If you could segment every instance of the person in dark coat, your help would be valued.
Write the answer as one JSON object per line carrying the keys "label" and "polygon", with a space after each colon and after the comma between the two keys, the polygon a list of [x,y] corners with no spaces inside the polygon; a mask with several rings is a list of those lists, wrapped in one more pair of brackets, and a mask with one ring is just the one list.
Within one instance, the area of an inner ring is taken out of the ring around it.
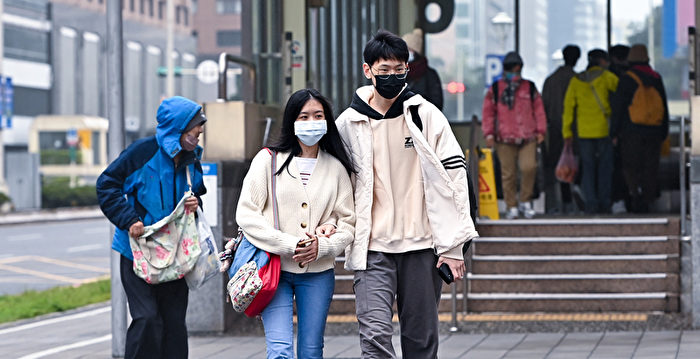
{"label": "person in dark coat", "polygon": [[[631,200],[631,212],[642,213],[648,212],[650,204],[656,199],[658,192],[657,185],[657,179],[661,147],[668,134],[669,124],[669,115],[666,94],[661,76],[650,67],[646,45],[637,44],[632,47],[628,58],[631,68],[621,76],[618,88],[612,99],[612,110],[611,135],[620,148],[622,160],[623,171]],[[655,88],[661,101],[634,101],[635,95],[638,91],[642,90],[642,86]],[[659,119],[648,124],[632,123],[631,113],[640,112],[634,110],[638,106],[644,106],[645,112],[651,117]]]}
{"label": "person in dark coat", "polygon": [[419,94],[442,111],[443,107],[443,92],[441,80],[436,70],[428,66],[428,60],[423,54],[423,31],[415,28],[412,32],[405,34],[402,38],[408,46],[409,50],[409,71],[407,77],[407,82],[410,89],[415,93]]}
{"label": "person in dark coat", "polygon": [[610,59],[611,61],[608,70],[612,72],[619,77],[627,71],[630,67],[628,60],[628,58],[630,51],[630,47],[622,44],[617,44],[619,45],[612,46],[609,51]]}
{"label": "person in dark coat", "polygon": [[159,284],[149,284],[136,275],[133,270],[134,257],[129,242],[129,237],[136,238],[144,234],[144,226],[152,225],[170,214],[190,187],[186,173],[190,172],[191,189],[194,195],[186,199],[185,205],[194,212],[201,204],[201,196],[206,193],[200,161],[203,149],[198,144],[206,118],[203,114],[201,106],[183,97],[175,96],[163,100],[158,109],[156,135],[137,140],[121,153],[98,178],[96,185],[97,196],[102,212],[116,226],[111,248],[120,254],[120,276],[126,295],[132,320],[126,335],[125,358],[188,358],[186,315],[189,290],[184,278]]}
{"label": "person in dark coat", "polygon": [[564,98],[570,81],[576,74],[574,69],[581,53],[580,48],[575,45],[566,45],[562,51],[565,64],[561,66],[545,80],[542,93],[542,98],[547,118],[547,136],[545,161],[545,188],[546,210],[550,213],[563,213],[566,209],[571,207],[572,200],[571,189],[568,183],[557,181],[555,177],[555,169],[562,151],[564,142],[561,133]]}
{"label": "person in dark coat", "polygon": [[[620,207],[617,205],[620,201],[624,201],[624,208],[630,211],[631,202],[628,193],[628,189],[622,169],[623,167],[619,146],[615,146],[614,151],[614,164],[612,190],[613,213],[618,212]],[[611,47],[609,53],[611,62],[608,69],[620,78],[630,67],[628,60],[630,50],[629,46],[619,44]]]}

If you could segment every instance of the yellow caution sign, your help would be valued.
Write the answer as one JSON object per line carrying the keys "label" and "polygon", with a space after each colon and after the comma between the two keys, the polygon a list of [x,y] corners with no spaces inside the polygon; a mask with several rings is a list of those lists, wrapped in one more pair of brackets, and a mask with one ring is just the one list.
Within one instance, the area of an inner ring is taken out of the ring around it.
{"label": "yellow caution sign", "polygon": [[80,129],[82,130],[78,130],[78,136],[80,140],[79,143],[81,148],[84,149],[89,149],[93,146],[91,145],[92,135],[92,131],[89,129]]}
{"label": "yellow caution sign", "polygon": [[485,149],[481,149],[481,155],[479,161],[479,173],[478,178],[479,194],[479,215],[494,220],[499,219],[495,178],[492,154],[492,150],[487,148]]}

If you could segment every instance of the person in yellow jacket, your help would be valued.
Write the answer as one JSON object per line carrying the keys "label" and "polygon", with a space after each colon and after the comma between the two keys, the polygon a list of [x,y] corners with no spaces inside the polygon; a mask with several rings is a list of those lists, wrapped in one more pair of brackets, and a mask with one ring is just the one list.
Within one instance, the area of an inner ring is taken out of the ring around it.
{"label": "person in yellow jacket", "polygon": [[[611,111],[609,97],[616,90],[618,83],[618,77],[606,69],[609,64],[608,54],[604,51],[597,48],[588,52],[588,65],[586,70],[571,79],[564,100],[563,122],[562,135],[565,141],[570,143],[573,139],[575,126],[578,140],[578,152],[581,159],[582,170],[581,184],[584,197],[585,212],[589,214],[610,212],[612,193],[612,176],[614,164],[614,154],[613,143],[609,135],[609,122]],[[574,127],[574,118],[576,122]]]}

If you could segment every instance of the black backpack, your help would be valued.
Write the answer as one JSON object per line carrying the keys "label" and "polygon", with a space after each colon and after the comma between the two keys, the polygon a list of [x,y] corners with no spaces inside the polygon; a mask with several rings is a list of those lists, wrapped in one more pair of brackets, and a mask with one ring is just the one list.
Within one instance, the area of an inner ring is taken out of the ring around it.
{"label": "black backpack", "polygon": [[[523,79],[522,81],[529,84],[530,99],[532,101],[530,102],[534,102],[537,92],[536,86],[533,82],[529,80]],[[499,93],[499,81],[495,81],[491,86],[492,93],[493,97],[493,101],[497,104],[497,100]]]}

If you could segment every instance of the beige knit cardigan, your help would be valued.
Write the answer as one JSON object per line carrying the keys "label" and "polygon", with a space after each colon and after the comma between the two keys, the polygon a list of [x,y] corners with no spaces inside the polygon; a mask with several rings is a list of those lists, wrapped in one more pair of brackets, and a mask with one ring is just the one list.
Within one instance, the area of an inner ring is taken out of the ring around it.
{"label": "beige knit cardigan", "polygon": [[[316,165],[306,187],[302,184],[299,172],[294,160],[277,178],[276,196],[278,203],[280,230],[274,229],[271,199],[271,154],[264,148],[254,158],[244,180],[236,212],[236,222],[242,229],[247,239],[258,248],[281,255],[281,270],[294,273],[319,272],[334,268],[335,258],[353,241],[355,219],[352,184],[344,167],[337,159],[319,149]],[[317,226],[328,223],[337,226],[336,233],[329,237],[319,237],[318,255],[317,260],[302,268],[292,260],[297,243],[306,237],[305,232],[314,234]],[[288,157],[290,153],[277,153],[277,166],[280,167]]]}

